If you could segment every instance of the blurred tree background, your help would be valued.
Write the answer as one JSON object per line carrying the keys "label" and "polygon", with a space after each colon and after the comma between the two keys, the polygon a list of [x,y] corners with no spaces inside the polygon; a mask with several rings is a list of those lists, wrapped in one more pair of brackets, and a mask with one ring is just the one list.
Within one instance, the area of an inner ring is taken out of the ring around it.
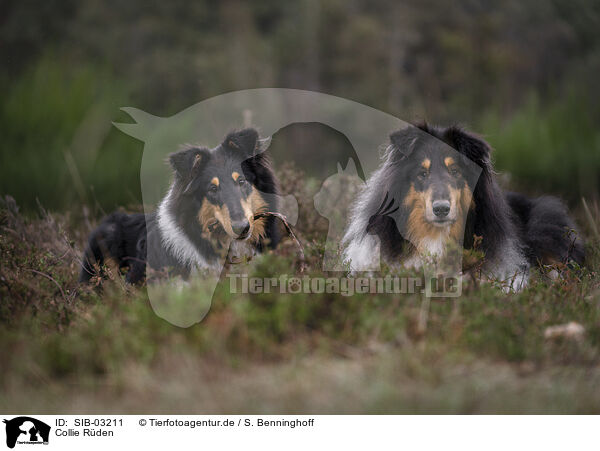
{"label": "blurred tree background", "polygon": [[439,0],[380,1],[304,0],[289,2],[266,0],[255,2],[203,0],[189,1],[46,0],[5,0],[0,3],[0,40],[2,96],[0,100],[0,194],[12,194],[24,208],[36,208],[37,198],[46,207],[65,210],[81,203],[98,205],[105,209],[140,203],[139,172],[142,144],[111,127],[112,120],[130,121],[118,108],[131,105],[159,116],[169,116],[197,102],[233,90],[264,87],[282,87],[315,90],[361,102],[408,121],[425,120],[440,124],[461,123],[482,134],[495,146],[498,169],[510,175],[510,185],[534,193],[550,191],[576,203],[581,196],[597,199],[600,185],[600,112],[597,76],[600,71],[600,3],[593,0],[554,0],[543,2],[484,0],[459,0],[450,3]]}

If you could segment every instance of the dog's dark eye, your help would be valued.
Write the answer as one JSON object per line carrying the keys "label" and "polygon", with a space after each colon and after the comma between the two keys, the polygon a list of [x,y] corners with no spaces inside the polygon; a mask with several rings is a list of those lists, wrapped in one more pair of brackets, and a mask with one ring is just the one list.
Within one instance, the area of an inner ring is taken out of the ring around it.
{"label": "dog's dark eye", "polygon": [[218,190],[218,186],[211,184],[209,187],[208,192],[213,194],[217,192]]}
{"label": "dog's dark eye", "polygon": [[449,171],[452,176],[457,177],[459,174],[459,170],[457,168],[453,167],[449,169]]}
{"label": "dog's dark eye", "polygon": [[239,177],[237,181],[239,185],[243,185],[247,183],[247,180],[245,178],[241,177]]}
{"label": "dog's dark eye", "polygon": [[419,176],[423,178],[426,178],[428,175],[428,171],[424,170],[422,170],[419,172]]}

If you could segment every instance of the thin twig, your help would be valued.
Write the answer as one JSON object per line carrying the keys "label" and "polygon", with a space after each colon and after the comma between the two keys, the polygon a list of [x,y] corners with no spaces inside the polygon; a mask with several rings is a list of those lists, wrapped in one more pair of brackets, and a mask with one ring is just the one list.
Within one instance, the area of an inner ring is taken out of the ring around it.
{"label": "thin twig", "polygon": [[254,220],[270,216],[278,218],[284,225],[288,234],[292,239],[297,247],[298,251],[299,265],[299,272],[303,273],[306,267],[305,259],[305,255],[301,244],[299,240],[298,240],[286,218],[283,214],[274,212],[263,212],[254,215]]}
{"label": "thin twig", "polygon": [[50,280],[51,281],[58,287],[65,302],[68,302],[65,294],[62,288],[58,282],[53,278],[49,275],[39,271],[30,268],[26,268],[32,272],[40,275]]}

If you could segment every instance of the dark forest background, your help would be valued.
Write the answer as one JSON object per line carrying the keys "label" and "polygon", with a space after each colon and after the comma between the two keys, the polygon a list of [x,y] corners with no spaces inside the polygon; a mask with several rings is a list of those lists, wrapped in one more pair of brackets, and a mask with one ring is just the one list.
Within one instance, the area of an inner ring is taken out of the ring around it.
{"label": "dark forest background", "polygon": [[[496,148],[495,161],[511,186],[533,193],[553,192],[576,204],[582,196],[597,200],[600,182],[600,112],[597,76],[600,71],[600,3],[590,0],[533,2],[484,0],[420,1],[305,0],[294,2],[267,0],[256,2],[226,1],[119,1],[113,0],[59,1],[5,0],[0,3],[0,81],[3,93],[0,99],[0,194],[11,194],[24,209],[37,209],[37,201],[50,209],[68,209],[81,203],[98,205],[107,210],[140,203],[139,168],[143,144],[113,128],[110,121],[131,121],[119,108],[130,105],[160,116],[170,116],[197,102],[229,91],[262,87],[282,87],[315,90],[361,102],[408,121],[425,120],[440,124],[461,123],[484,135]],[[317,154],[324,151],[316,145],[306,150]]]}

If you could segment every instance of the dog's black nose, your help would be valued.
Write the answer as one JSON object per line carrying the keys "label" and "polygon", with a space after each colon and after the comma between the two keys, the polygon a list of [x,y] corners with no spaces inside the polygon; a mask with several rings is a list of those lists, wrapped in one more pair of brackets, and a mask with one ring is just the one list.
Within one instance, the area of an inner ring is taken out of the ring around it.
{"label": "dog's black nose", "polygon": [[442,218],[446,217],[449,213],[450,211],[450,202],[446,200],[437,200],[432,203],[433,211],[433,212],[437,217]]}
{"label": "dog's black nose", "polygon": [[250,228],[249,220],[245,219],[244,220],[232,222],[232,229],[235,235],[236,235],[240,238],[244,238],[248,235]]}

